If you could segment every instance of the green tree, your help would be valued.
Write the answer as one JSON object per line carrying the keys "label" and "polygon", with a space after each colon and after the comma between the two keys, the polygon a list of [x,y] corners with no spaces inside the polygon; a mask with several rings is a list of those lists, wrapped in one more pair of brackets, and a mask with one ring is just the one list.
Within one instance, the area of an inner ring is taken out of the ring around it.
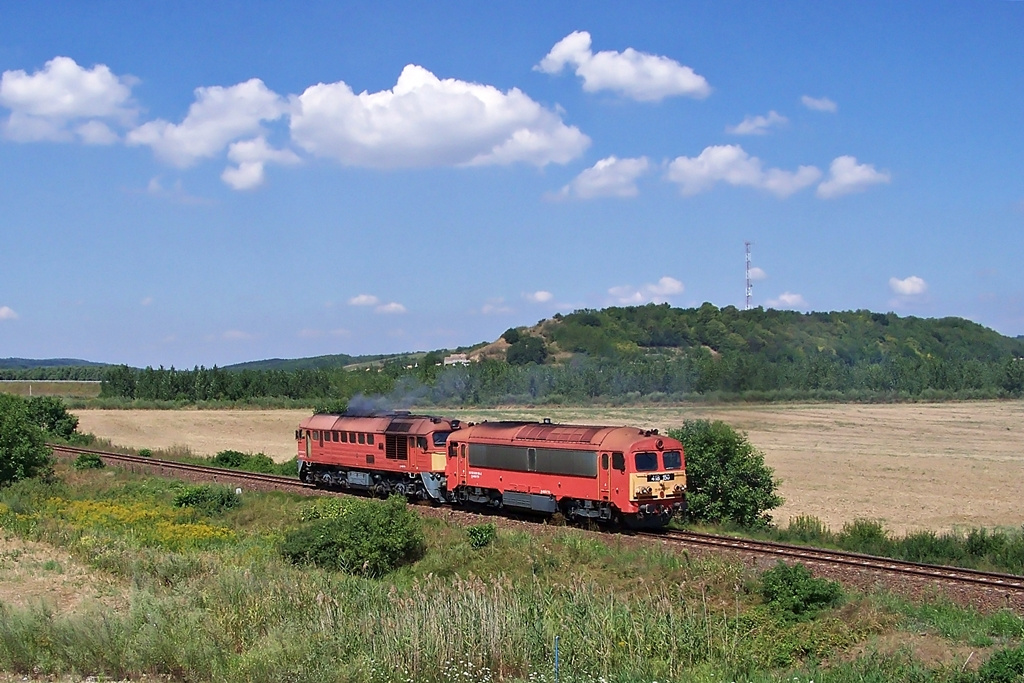
{"label": "green tree", "polygon": [[1021,396],[1024,392],[1024,358],[1011,358],[1006,363],[1004,367],[1001,382],[1003,389],[1008,393],[1014,396]]}
{"label": "green tree", "polygon": [[517,329],[513,328],[509,328],[502,334],[502,338],[509,344],[514,344],[518,342],[521,338],[521,334]]}
{"label": "green tree", "polygon": [[30,417],[27,401],[15,396],[0,393],[0,487],[23,479],[49,474],[52,470],[52,452],[45,444],[45,436],[43,431]]}
{"label": "green tree", "polygon": [[542,364],[548,355],[543,341],[540,337],[527,336],[520,339],[515,343],[511,344],[506,352],[506,359],[509,364],[514,365],[525,365],[529,363]]}
{"label": "green tree", "polygon": [[28,399],[27,409],[31,420],[52,437],[69,440],[75,436],[79,420],[75,415],[69,413],[62,399],[58,397],[47,396]]}
{"label": "green tree", "polygon": [[768,526],[772,521],[768,511],[781,505],[783,500],[776,492],[778,481],[773,478],[774,472],[764,463],[764,455],[751,444],[746,437],[722,421],[695,420],[685,422],[682,428],[669,431],[669,436],[680,440],[684,446],[687,476],[687,505],[689,517],[694,521],[715,523],[730,522],[746,527]]}

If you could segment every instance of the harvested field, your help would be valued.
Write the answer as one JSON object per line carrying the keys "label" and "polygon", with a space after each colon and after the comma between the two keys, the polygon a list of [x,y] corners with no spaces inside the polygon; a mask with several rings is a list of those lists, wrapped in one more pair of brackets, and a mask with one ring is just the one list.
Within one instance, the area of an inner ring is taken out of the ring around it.
{"label": "harvested field", "polygon": [[99,396],[101,388],[101,381],[43,380],[0,380],[0,393],[7,393],[25,397],[42,396],[53,396],[77,398],[94,398]]}
{"label": "harvested field", "polygon": [[[922,529],[945,530],[957,527],[1021,526],[1024,518],[1024,401],[991,402],[861,405],[835,404],[800,404],[745,406],[657,406],[610,408],[524,408],[430,411],[469,420],[536,419],[597,424],[627,424],[666,430],[688,419],[720,419],[747,433],[782,481],[780,490],[787,503],[774,514],[781,524],[796,515],[816,515],[836,530],[855,517],[878,519],[896,533]],[[265,453],[280,461],[294,456],[293,431],[309,411],[158,411],[80,410],[80,429],[123,445],[154,448],[188,446],[194,453],[209,455],[225,449]]]}

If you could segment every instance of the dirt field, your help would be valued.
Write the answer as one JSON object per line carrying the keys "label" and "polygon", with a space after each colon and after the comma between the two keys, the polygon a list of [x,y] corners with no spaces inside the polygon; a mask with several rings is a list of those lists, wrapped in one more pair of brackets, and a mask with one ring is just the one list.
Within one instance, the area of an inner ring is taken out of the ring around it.
{"label": "dirt field", "polygon": [[[780,490],[787,502],[774,515],[783,524],[793,515],[814,514],[836,529],[855,517],[878,519],[895,532],[923,529],[944,530],[956,527],[1020,526],[1024,521],[1024,401],[926,404],[870,405],[673,406],[634,408],[563,408],[439,411],[465,420],[550,418],[557,422],[634,425],[664,430],[681,424],[686,419],[720,419],[747,433],[782,481]],[[157,449],[183,444],[196,453],[209,455],[225,449],[265,453],[281,461],[295,454],[294,430],[309,411],[81,411],[80,429],[124,445]]]}

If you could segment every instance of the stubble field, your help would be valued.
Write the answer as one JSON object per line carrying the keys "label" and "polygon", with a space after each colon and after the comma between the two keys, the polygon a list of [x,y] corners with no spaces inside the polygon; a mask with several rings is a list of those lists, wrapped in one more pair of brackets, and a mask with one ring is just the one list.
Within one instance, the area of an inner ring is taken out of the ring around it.
{"label": "stubble field", "polygon": [[[944,530],[959,527],[1019,527],[1024,521],[1024,402],[1018,401],[958,403],[860,405],[838,404],[800,404],[749,406],[659,406],[612,408],[515,408],[430,411],[471,421],[550,418],[557,423],[624,424],[667,430],[689,419],[720,419],[747,434],[782,481],[780,491],[787,502],[774,515],[784,525],[792,515],[818,516],[834,529],[855,518],[878,519],[896,533],[923,529]],[[121,445],[157,449],[187,445],[195,454],[210,455],[225,449],[266,453],[281,462],[295,455],[294,430],[309,411],[157,411],[79,410],[80,429]]]}

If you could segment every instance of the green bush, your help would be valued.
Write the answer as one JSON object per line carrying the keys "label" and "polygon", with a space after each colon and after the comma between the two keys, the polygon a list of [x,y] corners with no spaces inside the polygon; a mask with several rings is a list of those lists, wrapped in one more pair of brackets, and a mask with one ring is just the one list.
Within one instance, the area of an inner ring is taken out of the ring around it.
{"label": "green bush", "polygon": [[474,525],[467,528],[467,532],[469,537],[472,548],[483,548],[490,545],[495,539],[497,534],[497,530],[495,524],[491,523]]}
{"label": "green bush", "polygon": [[746,437],[722,421],[687,420],[681,429],[669,430],[668,435],[681,441],[684,446],[687,475],[687,515],[694,521],[710,523],[732,522],[744,527],[762,527],[771,525],[771,516],[766,512],[781,505],[783,500],[776,492],[778,481],[773,478],[773,470],[765,464],[763,453],[755,448]]}
{"label": "green bush", "polygon": [[33,420],[29,410],[29,403],[19,397],[7,394],[0,394],[0,486],[38,476],[46,476],[52,473],[52,451],[45,444],[45,435],[43,429]]}
{"label": "green bush", "polygon": [[980,667],[977,673],[977,680],[983,683],[1018,683],[1024,679],[1024,644],[1013,649],[1005,648],[994,653],[985,664]]}
{"label": "green bush", "polygon": [[382,576],[402,565],[418,560],[425,551],[425,539],[419,517],[407,507],[404,497],[394,496],[385,501],[354,499],[339,508],[337,517],[314,520],[286,534],[280,548],[281,554],[292,563],[313,565],[325,569],[372,577]]}
{"label": "green bush", "polygon": [[[268,456],[262,453],[251,454],[232,450],[226,450],[218,453],[210,459],[214,466],[266,474],[275,474],[282,473],[282,468]],[[287,467],[287,474],[294,474],[296,470],[294,462]]]}
{"label": "green bush", "polygon": [[143,448],[138,450],[138,455],[144,457],[152,457],[152,450],[148,448]]}
{"label": "green bush", "polygon": [[883,526],[879,521],[861,519],[857,519],[852,522],[845,523],[841,532],[837,535],[836,542],[839,547],[848,551],[881,556],[890,556],[893,551],[893,543]]}
{"label": "green bush", "polygon": [[766,571],[761,575],[759,592],[763,600],[774,610],[788,617],[797,618],[809,618],[822,609],[836,605],[842,600],[842,591],[838,582],[815,578],[803,564],[798,563],[791,566],[779,561],[775,567]]}
{"label": "green bush", "polygon": [[77,470],[96,469],[100,469],[106,467],[102,459],[99,455],[92,453],[83,453],[78,456],[72,466]]}
{"label": "green bush", "polygon": [[174,505],[178,507],[190,507],[207,514],[218,514],[226,510],[234,508],[241,504],[241,498],[229,487],[215,485],[185,486],[174,498]]}

